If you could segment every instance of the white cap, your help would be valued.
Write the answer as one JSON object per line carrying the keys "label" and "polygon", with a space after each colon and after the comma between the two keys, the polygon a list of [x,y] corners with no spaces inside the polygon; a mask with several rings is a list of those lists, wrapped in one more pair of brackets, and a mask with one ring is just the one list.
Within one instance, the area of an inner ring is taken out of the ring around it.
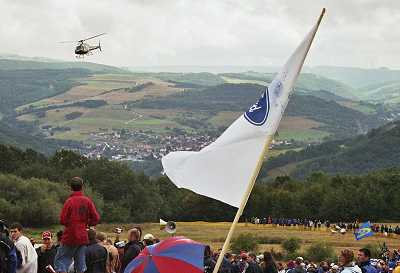
{"label": "white cap", "polygon": [[146,240],[153,240],[156,238],[151,234],[147,234],[145,235],[144,235],[143,239]]}

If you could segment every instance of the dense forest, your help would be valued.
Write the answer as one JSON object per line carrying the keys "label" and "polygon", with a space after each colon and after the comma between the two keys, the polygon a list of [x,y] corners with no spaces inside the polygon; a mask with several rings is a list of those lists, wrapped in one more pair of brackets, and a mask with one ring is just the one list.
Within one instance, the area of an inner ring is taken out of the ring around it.
{"label": "dense forest", "polygon": [[20,70],[16,71],[12,70],[0,70],[0,108],[2,113],[8,113],[13,112],[15,107],[38,100],[65,92],[77,83],[70,79],[87,76],[91,73],[87,70],[81,69],[66,69],[64,70]]}
{"label": "dense forest", "polygon": [[311,145],[300,151],[291,151],[270,160],[265,166],[263,172],[268,173],[271,169],[282,168],[289,164],[297,164],[295,169],[291,171],[291,175],[299,178],[303,178],[317,171],[323,171],[329,174],[338,174],[342,173],[349,174],[361,174],[385,168],[399,167],[400,149],[400,122],[397,121],[372,130],[367,134],[344,140],[326,142],[319,145]]}
{"label": "dense forest", "polygon": [[[176,188],[167,177],[150,178],[141,173],[133,171],[126,165],[104,159],[90,160],[70,151],[60,151],[48,157],[29,149],[25,151],[9,146],[0,145],[0,184],[2,188],[0,195],[0,218],[12,221],[19,221],[26,225],[43,226],[57,223],[59,210],[69,193],[66,181],[73,176],[82,176],[85,181],[85,190],[94,200],[102,216],[103,222],[153,222],[161,218],[177,220],[231,221],[236,209],[217,201],[193,193],[187,190]],[[394,208],[400,205],[396,190],[400,182],[400,169],[389,169],[361,176],[328,176],[321,173],[315,173],[301,181],[286,177],[277,177],[274,182],[256,185],[242,219],[254,216],[301,217],[337,220],[351,220],[357,218],[363,220],[400,220],[400,212]],[[49,207],[53,208],[49,214]]]}

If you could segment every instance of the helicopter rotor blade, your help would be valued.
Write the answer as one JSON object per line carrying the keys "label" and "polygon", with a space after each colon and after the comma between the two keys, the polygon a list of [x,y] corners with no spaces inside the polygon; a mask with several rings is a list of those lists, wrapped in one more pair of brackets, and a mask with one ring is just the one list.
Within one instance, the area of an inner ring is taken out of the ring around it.
{"label": "helicopter rotor blade", "polygon": [[96,37],[98,37],[106,34],[107,33],[102,33],[97,35],[84,39],[83,39],[78,42],[81,42],[82,40],[82,42],[87,40],[92,39]]}

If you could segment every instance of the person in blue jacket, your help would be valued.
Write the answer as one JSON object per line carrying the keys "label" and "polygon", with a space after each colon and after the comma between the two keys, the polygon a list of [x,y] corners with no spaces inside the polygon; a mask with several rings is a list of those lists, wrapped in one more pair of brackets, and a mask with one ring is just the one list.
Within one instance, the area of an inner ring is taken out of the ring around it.
{"label": "person in blue jacket", "polygon": [[359,249],[357,256],[358,267],[359,265],[360,269],[361,267],[362,273],[378,273],[376,268],[375,267],[371,265],[370,258],[371,258],[371,254],[370,250],[366,248],[361,248],[363,249]]}

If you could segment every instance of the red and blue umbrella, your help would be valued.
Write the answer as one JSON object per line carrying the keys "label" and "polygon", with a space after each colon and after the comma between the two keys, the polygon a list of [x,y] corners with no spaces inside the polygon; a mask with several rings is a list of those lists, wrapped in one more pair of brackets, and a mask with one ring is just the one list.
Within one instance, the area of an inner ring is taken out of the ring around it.
{"label": "red and blue umbrella", "polygon": [[141,253],[133,260],[128,264],[124,272],[125,273],[204,273],[204,253],[205,245],[191,240],[184,237],[172,237],[154,245],[149,246],[143,249]]}

